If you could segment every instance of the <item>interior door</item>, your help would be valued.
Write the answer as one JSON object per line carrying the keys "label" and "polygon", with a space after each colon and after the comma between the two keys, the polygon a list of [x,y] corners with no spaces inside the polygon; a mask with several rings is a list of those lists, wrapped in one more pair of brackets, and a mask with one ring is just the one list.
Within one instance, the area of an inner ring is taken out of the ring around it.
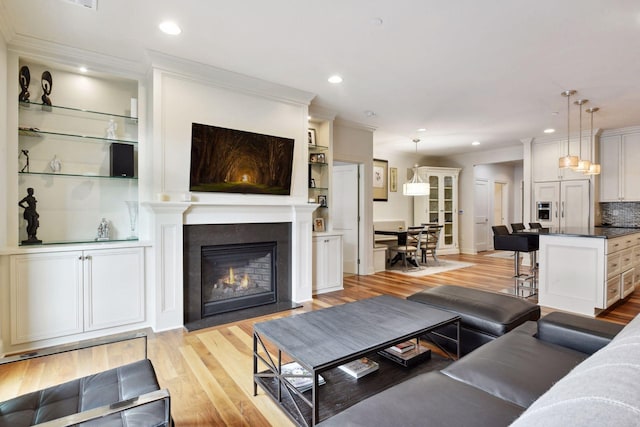
{"label": "interior door", "polygon": [[477,252],[489,250],[491,246],[489,244],[489,184],[487,180],[475,180],[474,199],[474,216],[475,244]]}
{"label": "interior door", "polygon": [[359,215],[358,208],[358,202],[359,198],[358,191],[358,164],[341,164],[333,166],[333,182],[339,184],[334,186],[332,196],[334,200],[331,204],[333,223],[333,229],[342,233],[343,239],[343,270],[345,273],[358,274],[358,222]]}

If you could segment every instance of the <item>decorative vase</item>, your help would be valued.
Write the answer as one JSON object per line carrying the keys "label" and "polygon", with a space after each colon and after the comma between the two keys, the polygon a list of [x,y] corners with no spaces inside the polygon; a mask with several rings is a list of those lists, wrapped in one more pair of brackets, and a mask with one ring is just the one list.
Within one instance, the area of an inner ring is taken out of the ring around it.
{"label": "decorative vase", "polygon": [[137,239],[137,236],[135,234],[138,212],[138,201],[125,201],[127,206],[129,215],[130,223],[130,235],[127,239]]}

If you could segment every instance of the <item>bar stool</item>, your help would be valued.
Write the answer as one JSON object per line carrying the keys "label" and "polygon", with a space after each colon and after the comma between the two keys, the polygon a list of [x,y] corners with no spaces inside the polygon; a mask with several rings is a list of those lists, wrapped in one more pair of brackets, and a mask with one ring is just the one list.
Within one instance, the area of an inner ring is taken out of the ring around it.
{"label": "bar stool", "polygon": [[515,233],[511,234],[505,225],[491,226],[494,233],[494,249],[499,250],[514,251],[514,276],[515,281],[514,292],[516,295],[520,295],[524,284],[528,282],[532,285],[528,287],[529,296],[535,295],[537,291],[537,276],[535,268],[532,275],[522,274],[520,270],[520,252],[526,252],[533,255],[532,266],[536,265],[535,255],[539,247],[539,237],[537,233]]}

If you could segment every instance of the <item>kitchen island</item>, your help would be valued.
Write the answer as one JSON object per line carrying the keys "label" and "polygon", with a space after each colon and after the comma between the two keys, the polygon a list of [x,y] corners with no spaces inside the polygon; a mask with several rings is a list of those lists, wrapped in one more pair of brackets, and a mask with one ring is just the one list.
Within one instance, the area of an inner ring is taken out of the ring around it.
{"label": "kitchen island", "polygon": [[539,287],[538,291],[539,305],[594,317],[607,308],[632,293],[640,277],[640,229],[622,228],[590,227],[592,228],[571,228],[556,230],[552,229],[547,233],[539,235]]}

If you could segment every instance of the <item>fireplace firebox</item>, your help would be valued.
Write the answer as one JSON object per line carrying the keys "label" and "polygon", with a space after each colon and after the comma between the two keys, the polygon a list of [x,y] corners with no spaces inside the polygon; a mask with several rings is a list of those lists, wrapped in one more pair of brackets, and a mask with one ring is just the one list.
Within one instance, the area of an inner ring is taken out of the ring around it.
{"label": "fireplace firebox", "polygon": [[239,224],[207,224],[185,225],[183,229],[184,257],[184,323],[188,331],[224,323],[231,322],[299,307],[291,301],[292,288],[291,241],[291,223],[241,223]]}
{"label": "fireplace firebox", "polygon": [[265,242],[263,243],[244,243],[240,244],[207,246],[202,248],[202,311],[204,316],[213,315],[239,309],[257,306],[276,302],[275,274],[276,242]]}

